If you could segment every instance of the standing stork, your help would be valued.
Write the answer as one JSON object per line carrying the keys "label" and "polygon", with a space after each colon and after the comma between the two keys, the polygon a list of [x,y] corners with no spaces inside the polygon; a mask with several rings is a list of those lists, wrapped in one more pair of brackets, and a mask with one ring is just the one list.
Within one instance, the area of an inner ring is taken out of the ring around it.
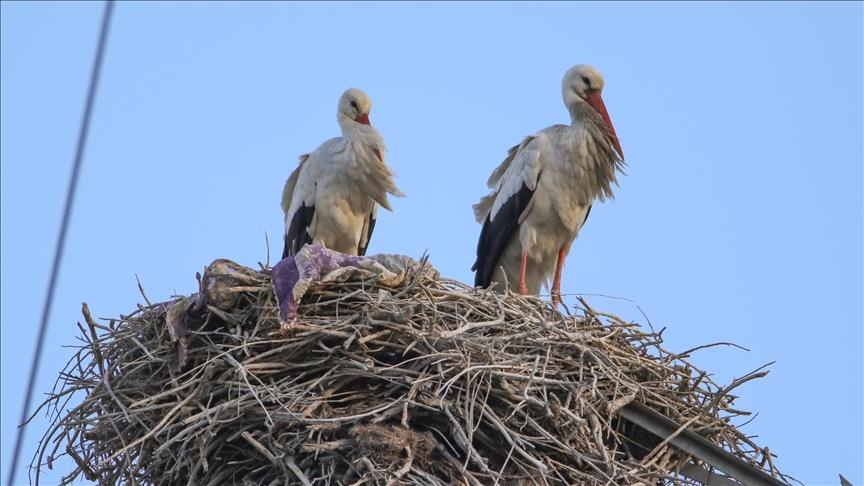
{"label": "standing stork", "polygon": [[377,205],[392,210],[387,198],[388,193],[398,197],[403,195],[394,184],[392,171],[384,159],[385,147],[383,139],[376,129],[371,126],[369,119],[372,103],[368,95],[359,89],[350,88],[343,93],[338,102],[337,118],[343,136],[327,140],[312,152],[300,156],[299,164],[286,181],[282,197],[282,208],[285,214],[285,232],[283,258],[295,254],[306,244],[319,243],[330,249],[352,255],[365,255],[376,220]]}
{"label": "standing stork", "polygon": [[503,289],[505,284],[517,282],[519,294],[538,294],[542,285],[552,279],[552,303],[560,303],[560,282],[565,257],[587,218],[594,200],[614,197],[611,188],[612,183],[617,185],[616,172],[624,167],[623,152],[601,96],[604,80],[600,72],[590,65],[577,65],[567,71],[562,81],[562,95],[571,117],[571,125],[553,125],[525,138],[520,144],[510,149],[504,162],[492,172],[487,184],[493,190],[473,207],[476,219],[483,224],[477,247],[477,258],[472,268],[475,273],[475,286]]}

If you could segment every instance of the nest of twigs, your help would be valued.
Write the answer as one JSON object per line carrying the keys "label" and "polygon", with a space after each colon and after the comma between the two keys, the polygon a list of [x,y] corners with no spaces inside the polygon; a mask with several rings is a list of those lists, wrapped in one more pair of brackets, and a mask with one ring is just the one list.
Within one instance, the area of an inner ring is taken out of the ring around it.
{"label": "nest of twigs", "polygon": [[[731,386],[721,387],[687,361],[688,353],[675,355],[661,348],[661,335],[582,305],[576,315],[564,316],[542,300],[478,290],[422,270],[411,274],[402,288],[384,288],[369,280],[312,287],[299,306],[299,317],[290,324],[281,323],[267,269],[256,271],[238,266],[228,275],[204,275],[200,293],[138,308],[133,314],[104,323],[93,320],[85,304],[79,351],[60,376],[56,389],[45,405],[53,418],[34,459],[35,477],[59,455],[69,455],[76,465],[63,482],[84,478],[106,485],[341,484],[682,484],[688,481],[675,473],[690,458],[659,440],[647,440],[614,413],[635,398],[751,463],[774,473],[767,450],[756,445],[730,422],[745,413],[732,407]],[[65,408],[75,391],[85,394],[80,405]]]}

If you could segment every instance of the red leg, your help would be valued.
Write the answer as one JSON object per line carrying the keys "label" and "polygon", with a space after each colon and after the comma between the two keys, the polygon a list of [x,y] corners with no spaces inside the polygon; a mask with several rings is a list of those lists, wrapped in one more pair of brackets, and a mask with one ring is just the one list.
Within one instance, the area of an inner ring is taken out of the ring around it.
{"label": "red leg", "polygon": [[528,291],[525,280],[526,274],[527,260],[528,252],[523,250],[521,260],[521,266],[519,278],[518,292],[522,295],[527,295]]}
{"label": "red leg", "polygon": [[554,277],[553,284],[551,291],[551,299],[553,304],[561,304],[560,287],[560,282],[564,263],[565,253],[563,249],[559,250]]}

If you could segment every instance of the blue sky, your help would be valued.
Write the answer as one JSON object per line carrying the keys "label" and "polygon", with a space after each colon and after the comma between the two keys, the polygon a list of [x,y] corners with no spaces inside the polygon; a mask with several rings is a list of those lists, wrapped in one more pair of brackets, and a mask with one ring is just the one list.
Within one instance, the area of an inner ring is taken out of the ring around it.
{"label": "blue sky", "polygon": [[[383,133],[404,199],[394,200],[394,213],[381,213],[369,251],[429,256],[444,275],[468,282],[479,229],[470,206],[486,192],[485,179],[520,138],[551,124],[568,122],[559,87],[564,70],[577,63],[592,63],[606,75],[604,98],[630,165],[614,201],[596,206],[566,262],[563,292],[588,295],[591,305],[645,323],[640,307],[676,352],[711,342],[732,341],[751,350],[711,349],[697,353],[692,360],[723,383],[774,360],[769,377],[740,387],[737,405],[759,415],[743,429],[778,455],[777,466],[808,484],[837,484],[838,472],[860,485],[862,480],[862,3],[315,3],[121,3],[116,10],[36,394],[39,402],[71,353],[83,300],[101,318],[130,312],[140,300],[136,274],[153,301],[196,291],[195,273],[215,258],[229,258],[252,267],[268,259],[265,234],[269,235],[271,264],[281,253],[280,189],[300,155],[337,133],[336,99],[349,85],[364,89],[373,99],[372,123]],[[102,7],[99,3],[4,3],[0,6],[2,206],[2,476],[5,480],[70,168]],[[28,463],[46,422],[40,418],[28,430],[22,462]],[[26,471],[15,477],[26,485]]]}

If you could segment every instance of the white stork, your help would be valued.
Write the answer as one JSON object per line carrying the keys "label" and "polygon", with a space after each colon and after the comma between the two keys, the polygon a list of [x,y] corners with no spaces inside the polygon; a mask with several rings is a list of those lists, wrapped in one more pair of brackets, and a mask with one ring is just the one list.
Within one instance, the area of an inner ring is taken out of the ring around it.
{"label": "white stork", "polygon": [[491,175],[487,183],[493,191],[473,206],[476,219],[483,224],[477,247],[477,258],[473,267],[476,286],[503,289],[505,284],[518,283],[519,294],[538,294],[542,286],[552,278],[552,303],[560,303],[560,281],[565,257],[589,213],[594,199],[613,198],[611,184],[617,184],[616,172],[623,167],[623,152],[601,96],[604,80],[600,72],[589,65],[577,65],[567,71],[562,81],[562,95],[571,117],[571,125],[553,125],[525,138],[520,144],[510,149],[507,158]]}
{"label": "white stork", "polygon": [[319,243],[332,250],[352,255],[365,255],[376,220],[377,205],[392,210],[387,198],[388,193],[398,197],[403,195],[394,184],[392,171],[384,159],[385,149],[383,138],[370,124],[369,118],[372,102],[367,94],[357,88],[349,88],[340,97],[337,110],[337,118],[342,134],[325,142],[312,152],[300,156],[299,164],[286,181],[282,197],[282,208],[285,214],[285,232],[283,258],[295,254],[306,244]]}

